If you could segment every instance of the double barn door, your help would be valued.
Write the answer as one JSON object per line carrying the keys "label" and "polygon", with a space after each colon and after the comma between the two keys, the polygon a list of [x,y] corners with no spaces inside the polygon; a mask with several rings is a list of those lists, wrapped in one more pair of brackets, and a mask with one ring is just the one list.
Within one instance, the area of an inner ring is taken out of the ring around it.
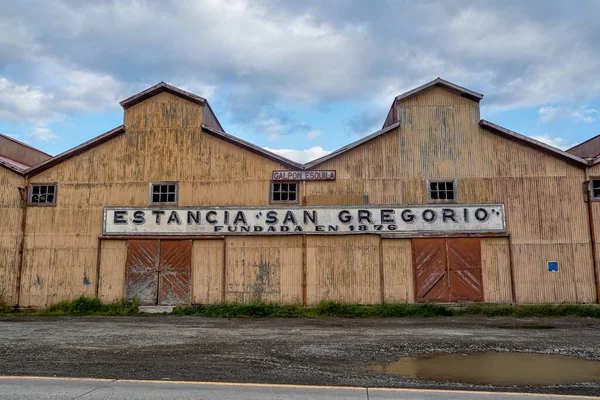
{"label": "double barn door", "polygon": [[129,300],[138,299],[141,305],[168,305],[189,304],[191,300],[191,262],[192,240],[128,240],[127,245],[126,279],[125,286],[125,298]]}
{"label": "double barn door", "polygon": [[421,302],[481,302],[483,299],[480,238],[433,238],[431,239],[412,239],[413,264],[414,268],[416,301]]}

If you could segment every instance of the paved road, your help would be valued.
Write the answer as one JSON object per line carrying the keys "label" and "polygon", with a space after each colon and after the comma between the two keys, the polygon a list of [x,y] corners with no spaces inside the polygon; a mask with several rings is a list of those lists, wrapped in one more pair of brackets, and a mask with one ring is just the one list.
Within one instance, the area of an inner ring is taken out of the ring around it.
{"label": "paved road", "polygon": [[[236,382],[279,384],[427,389],[448,390],[554,393],[569,395],[600,395],[600,383],[573,383],[568,379],[541,386],[516,383],[511,387],[488,384],[485,380],[475,383],[451,383],[420,372],[407,376],[384,373],[372,367],[376,364],[385,364],[424,353],[445,353],[512,352],[575,356],[587,360],[600,361],[600,320],[580,318],[542,319],[487,318],[327,319],[219,319],[169,316],[101,317],[20,317],[0,317],[0,376],[33,376],[99,378],[123,380],[150,380]],[[573,375],[573,370],[566,370],[563,375]]]}
{"label": "paved road", "polygon": [[540,395],[527,394],[453,391],[420,390],[412,389],[371,389],[356,387],[331,387],[253,384],[196,383],[186,382],[107,380],[23,377],[0,377],[0,399],[81,399],[85,400],[104,399],[108,400],[125,399],[143,399],[147,400],[171,398],[181,399],[240,400],[277,400],[322,399],[335,400],[339,399],[358,400],[401,400],[405,399],[428,400],[498,400],[502,399],[521,400],[576,399],[592,399],[592,397]]}

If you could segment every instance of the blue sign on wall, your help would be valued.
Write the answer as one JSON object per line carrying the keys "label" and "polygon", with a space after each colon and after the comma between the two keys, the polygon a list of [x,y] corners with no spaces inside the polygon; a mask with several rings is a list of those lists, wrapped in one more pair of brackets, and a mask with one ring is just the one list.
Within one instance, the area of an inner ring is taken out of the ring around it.
{"label": "blue sign on wall", "polygon": [[549,261],[547,262],[548,268],[548,272],[559,272],[559,263],[556,261]]}

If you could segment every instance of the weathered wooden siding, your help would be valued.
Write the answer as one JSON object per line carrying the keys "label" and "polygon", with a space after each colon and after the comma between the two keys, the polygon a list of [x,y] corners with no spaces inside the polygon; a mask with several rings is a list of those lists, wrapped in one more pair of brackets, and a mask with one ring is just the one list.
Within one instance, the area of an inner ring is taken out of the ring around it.
{"label": "weathered wooden siding", "polygon": [[388,303],[412,303],[415,301],[414,296],[414,283],[411,241],[410,239],[382,239],[383,271],[384,301]]}
{"label": "weathered wooden siding", "polygon": [[269,302],[302,304],[302,285],[303,263],[302,236],[298,236],[276,237],[278,236],[266,237],[230,236],[226,238],[226,301],[247,303],[255,300]]}
{"label": "weathered wooden siding", "polygon": [[[593,222],[594,229],[595,245],[596,249],[597,265],[600,265],[600,201],[592,201],[590,209]],[[600,164],[588,168],[589,177],[596,177],[600,176]],[[600,277],[600,268],[597,272],[599,279]]]}
{"label": "weathered wooden siding", "polygon": [[120,300],[123,298],[125,278],[125,270],[127,255],[127,240],[103,240],[101,243],[101,252],[100,275],[98,290],[98,297],[104,302],[112,302]]}
{"label": "weathered wooden siding", "polygon": [[510,247],[509,238],[482,238],[481,243],[482,274],[484,301],[491,303],[507,303],[512,302],[511,275],[510,264]]}
{"label": "weathered wooden siding", "polygon": [[42,306],[81,295],[93,296],[95,287],[97,239],[102,233],[103,211],[104,206],[147,206],[149,201],[149,183],[159,181],[179,181],[179,206],[263,206],[269,204],[269,188],[272,170],[287,168],[201,131],[202,107],[167,93],[162,93],[125,110],[126,133],[30,178],[31,182],[58,182],[57,207],[29,207],[26,230],[25,257],[23,268],[23,306]]}
{"label": "weathered wooden siding", "polygon": [[380,259],[380,237],[376,235],[340,235],[338,236],[307,236],[307,303],[311,305],[323,300],[365,304],[372,304],[381,302]]}
{"label": "weathered wooden siding", "polygon": [[223,276],[225,257],[225,240],[193,240],[192,268],[192,303],[197,304],[213,304],[223,302]]}
{"label": "weathered wooden siding", "polygon": [[[479,127],[479,104],[438,88],[433,88],[397,104],[399,127],[317,167],[337,170],[337,180],[326,182],[310,181],[303,183],[303,202],[308,205],[427,204],[426,179],[457,179],[459,203],[505,203],[509,238],[482,238],[484,301],[511,301],[510,259],[513,263],[516,298],[519,303],[563,302],[592,302],[596,300],[587,207],[580,193],[585,171],[547,154],[500,137]],[[28,207],[20,305],[38,307],[83,295],[95,295],[98,238],[101,234],[104,206],[147,206],[150,181],[179,181],[179,206],[269,206],[269,187],[272,171],[286,167],[201,131],[203,107],[164,92],[133,106],[125,111],[126,133],[29,178],[31,182],[58,182],[58,204],[54,207]],[[376,235],[307,236],[304,251],[302,236],[228,237],[222,240],[194,240],[192,258],[193,303],[260,300],[287,303],[303,302],[303,271],[306,267],[307,304],[328,300],[357,303],[412,302],[415,296],[410,243],[409,239],[382,239]],[[99,295],[106,300],[116,300],[122,291],[126,252],[123,241],[102,243]],[[0,251],[10,260],[19,238],[1,229]],[[0,212],[20,224],[20,208],[2,205]],[[560,261],[561,273],[547,273],[546,261]],[[5,191],[6,203],[14,205],[19,191]],[[596,219],[600,213],[599,203],[593,204]],[[16,271],[15,264],[4,271]]]}
{"label": "weathered wooden siding", "polygon": [[[333,182],[306,182],[306,201],[308,205],[325,204],[427,204],[426,179],[457,179],[459,203],[504,203],[506,207],[507,228],[510,233],[514,254],[517,302],[595,302],[595,289],[593,279],[587,279],[593,273],[587,207],[581,195],[581,186],[585,178],[584,170],[540,151],[495,135],[479,126],[479,104],[439,88],[431,88],[420,94],[400,102],[397,106],[398,120],[401,124],[398,128],[317,166],[322,170],[333,169],[337,171],[337,180]],[[551,275],[547,272],[546,263],[558,248],[562,248],[561,259],[565,273]]]}
{"label": "weathered wooden siding", "polygon": [[7,168],[0,166],[0,221],[3,221],[0,225],[0,302],[4,302],[8,304],[15,304],[16,300],[16,282],[19,260],[19,246],[22,237],[21,233],[22,215],[21,201],[18,188],[24,186],[24,177],[15,173]]}

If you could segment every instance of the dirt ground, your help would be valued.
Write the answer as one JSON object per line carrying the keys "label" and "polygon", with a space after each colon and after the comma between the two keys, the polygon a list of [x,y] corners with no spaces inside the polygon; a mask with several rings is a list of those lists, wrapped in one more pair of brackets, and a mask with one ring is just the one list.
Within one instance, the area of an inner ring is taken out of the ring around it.
{"label": "dirt ground", "polygon": [[600,395],[600,383],[550,386],[505,387],[429,382],[378,373],[369,369],[369,364],[395,361],[401,357],[422,353],[499,351],[531,352],[576,356],[592,360],[600,360],[600,321],[592,319],[439,318],[433,319],[215,319],[171,316],[141,316],[133,317],[0,317],[0,375],[24,375],[134,379],[155,379],[272,383],[382,387],[441,388],[451,389],[519,391],[548,393]]}

